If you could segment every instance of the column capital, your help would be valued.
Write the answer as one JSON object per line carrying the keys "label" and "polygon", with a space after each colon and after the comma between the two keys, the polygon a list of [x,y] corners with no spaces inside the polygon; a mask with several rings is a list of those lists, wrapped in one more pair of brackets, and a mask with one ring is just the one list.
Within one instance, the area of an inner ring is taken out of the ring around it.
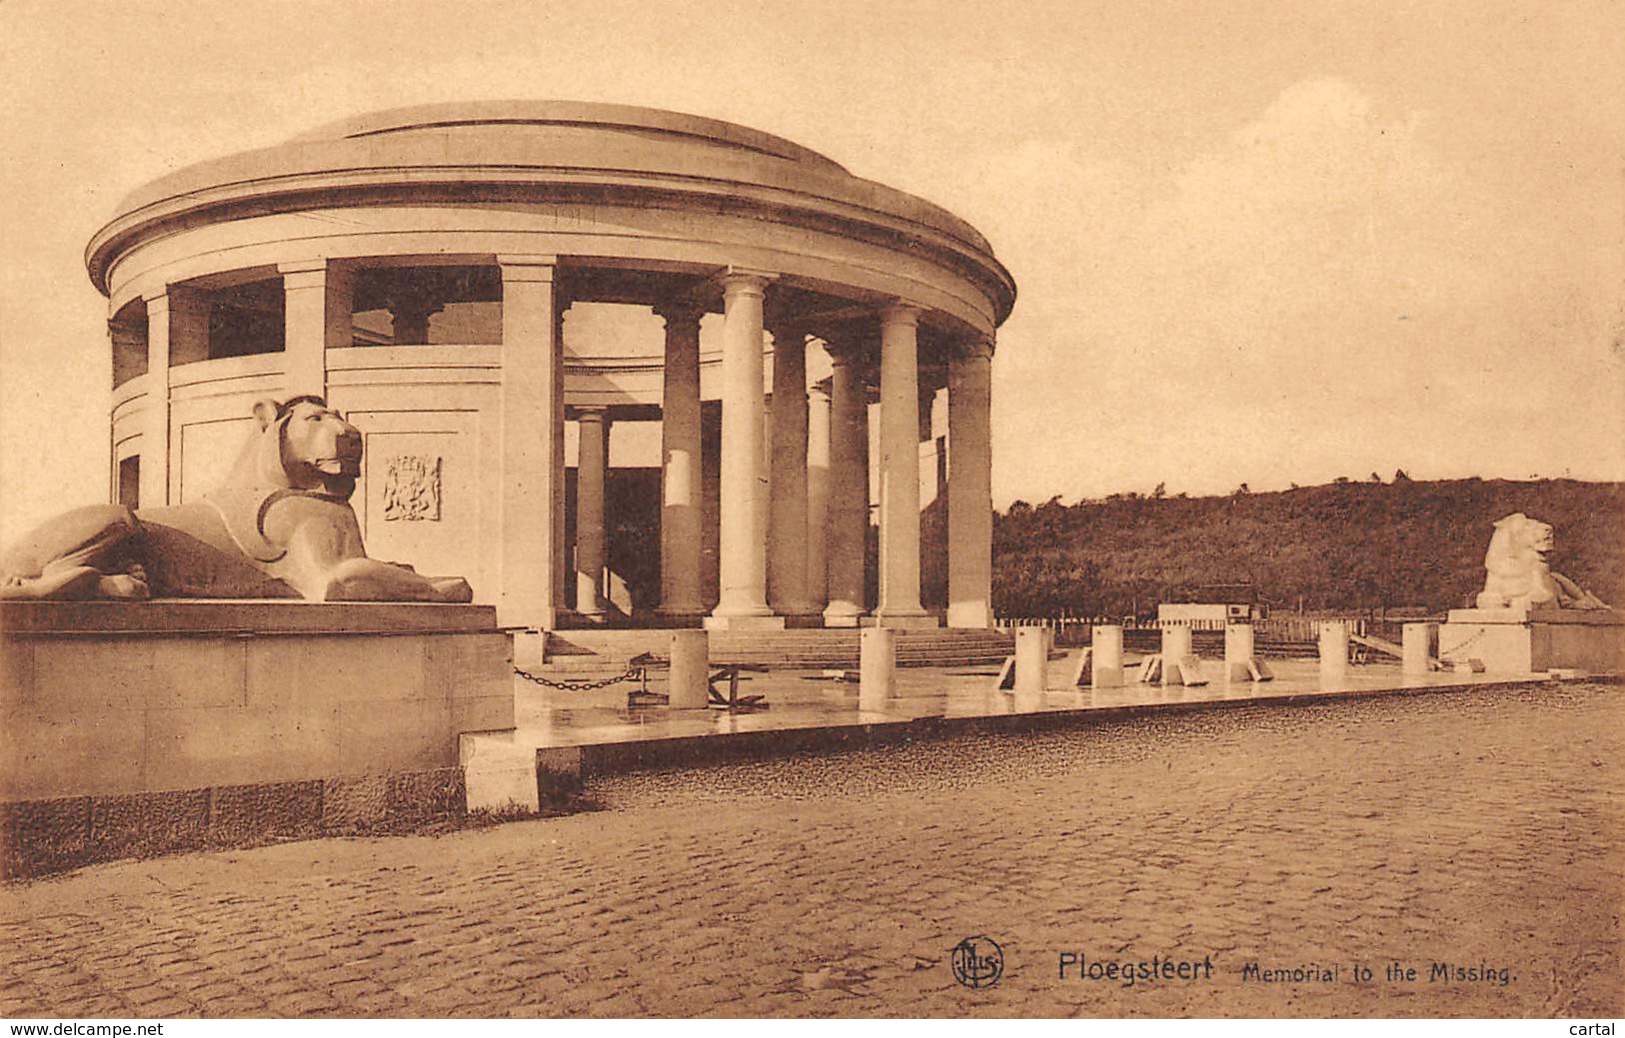
{"label": "column capital", "polygon": [[991,361],[995,351],[995,342],[992,336],[979,336],[963,339],[956,343],[952,351],[952,358],[956,361]]}
{"label": "column capital", "polygon": [[726,296],[748,295],[763,296],[767,285],[777,279],[778,275],[771,272],[730,266],[717,275],[716,279]]}
{"label": "column capital", "polygon": [[697,301],[685,299],[675,299],[658,302],[651,307],[654,314],[666,322],[667,326],[671,327],[675,324],[697,324],[707,311],[705,306]]}
{"label": "column capital", "polygon": [[577,421],[605,421],[610,406],[598,404],[573,404],[570,409],[575,415]]}
{"label": "column capital", "polygon": [[328,277],[325,261],[315,265],[299,264],[278,264],[278,270],[282,277],[284,291],[307,289],[325,289]]}
{"label": "column capital", "polygon": [[882,326],[898,325],[917,326],[924,308],[898,300],[883,306],[878,312]]}
{"label": "column capital", "polygon": [[554,282],[558,258],[554,255],[530,254],[497,254],[496,259],[504,282]]}
{"label": "column capital", "polygon": [[325,273],[328,267],[328,260],[324,258],[318,258],[276,264],[278,273],[285,275],[303,273]]}

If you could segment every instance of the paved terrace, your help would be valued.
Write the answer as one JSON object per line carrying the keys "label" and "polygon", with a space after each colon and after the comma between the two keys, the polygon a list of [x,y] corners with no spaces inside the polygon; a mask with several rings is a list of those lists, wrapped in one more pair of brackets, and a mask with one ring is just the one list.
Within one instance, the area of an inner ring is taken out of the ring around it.
{"label": "paved terrace", "polygon": [[[546,689],[516,678],[518,738],[540,748],[617,746],[654,751],[657,743],[686,754],[695,750],[694,739],[748,735],[751,743],[802,744],[806,737],[827,736],[837,743],[858,735],[906,737],[913,732],[1027,726],[1033,721],[1068,722],[1130,714],[1199,708],[1203,705],[1301,701],[1437,691],[1487,685],[1511,685],[1544,680],[1546,676],[1437,673],[1423,676],[1403,674],[1398,664],[1350,665],[1341,680],[1323,681],[1317,660],[1269,660],[1274,681],[1227,683],[1220,660],[1204,660],[1205,686],[1128,685],[1111,690],[1069,689],[1079,649],[1049,662],[1048,691],[1040,695],[995,691],[996,667],[898,668],[896,696],[881,705],[860,702],[855,670],[851,682],[837,681],[816,670],[774,669],[765,673],[741,673],[739,695],[765,696],[768,710],[744,712],[628,708],[627,692],[637,684],[624,682],[594,692]],[[664,692],[667,671],[654,669],[649,676],[650,691]],[[1140,657],[1129,653],[1125,658],[1130,683]]]}

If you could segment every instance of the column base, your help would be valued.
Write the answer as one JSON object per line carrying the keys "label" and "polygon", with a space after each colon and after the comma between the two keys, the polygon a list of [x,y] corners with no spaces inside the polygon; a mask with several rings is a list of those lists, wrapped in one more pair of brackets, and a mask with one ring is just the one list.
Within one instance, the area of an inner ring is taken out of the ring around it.
{"label": "column base", "polygon": [[894,629],[937,629],[942,625],[938,616],[924,613],[893,614],[877,613],[874,620],[876,626]]}
{"label": "column base", "polygon": [[713,615],[704,617],[703,626],[706,630],[729,631],[758,631],[783,630],[786,625],[784,617],[769,615],[758,616],[748,615]]}
{"label": "column base", "polygon": [[994,625],[994,617],[991,609],[979,603],[950,604],[946,614],[946,626],[951,628],[966,629],[991,629]]}
{"label": "column base", "polygon": [[833,605],[826,608],[822,615],[823,625],[827,628],[856,628],[860,626],[860,622],[863,617],[862,611],[850,603]]}
{"label": "column base", "polygon": [[669,608],[662,606],[654,609],[653,616],[661,626],[677,628],[697,628],[702,626],[708,614],[703,605],[692,608],[677,607]]}

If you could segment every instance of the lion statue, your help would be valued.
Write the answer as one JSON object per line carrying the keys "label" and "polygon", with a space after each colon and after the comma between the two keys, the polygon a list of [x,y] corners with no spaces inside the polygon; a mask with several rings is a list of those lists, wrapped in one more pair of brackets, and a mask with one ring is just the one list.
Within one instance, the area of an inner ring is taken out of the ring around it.
{"label": "lion statue", "polygon": [[85,506],[48,521],[0,555],[0,599],[144,599],[153,596],[219,598],[301,598],[308,601],[413,601],[455,603],[472,601],[471,588],[462,577],[428,578],[405,566],[367,558],[351,499],[360,470],[362,439],[360,432],[317,396],[297,396],[284,403],[261,399],[253,408],[255,424],[223,485],[187,504],[133,511],[122,505]]}
{"label": "lion statue", "polygon": [[1554,548],[1553,528],[1548,524],[1517,512],[1498,521],[1485,558],[1487,574],[1484,591],[1477,596],[1477,608],[1568,609],[1607,609],[1608,605],[1563,575],[1550,570],[1546,557]]}

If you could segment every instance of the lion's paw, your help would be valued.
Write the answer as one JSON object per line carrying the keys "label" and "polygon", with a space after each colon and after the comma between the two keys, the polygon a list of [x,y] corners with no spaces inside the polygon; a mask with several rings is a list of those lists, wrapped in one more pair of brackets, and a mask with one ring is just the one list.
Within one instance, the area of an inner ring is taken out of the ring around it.
{"label": "lion's paw", "polygon": [[100,577],[97,587],[99,597],[128,600],[143,600],[151,597],[151,590],[142,573],[129,573]]}
{"label": "lion's paw", "polygon": [[447,603],[467,603],[472,601],[472,589],[466,580],[460,577],[435,580],[432,583],[439,601]]}

